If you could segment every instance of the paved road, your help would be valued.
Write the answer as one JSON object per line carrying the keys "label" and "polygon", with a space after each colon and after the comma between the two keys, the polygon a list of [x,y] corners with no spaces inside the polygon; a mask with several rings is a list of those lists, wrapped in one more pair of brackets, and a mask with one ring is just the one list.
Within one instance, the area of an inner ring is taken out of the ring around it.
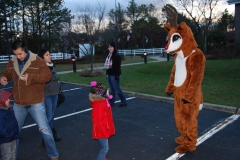
{"label": "paved road", "polygon": [[[240,160],[240,128],[238,115],[234,115],[230,113],[206,109],[204,108],[200,113],[198,118],[199,124],[199,145],[197,151],[183,155],[175,153],[174,148],[178,146],[174,143],[174,138],[179,135],[176,129],[173,114],[173,104],[149,99],[133,97],[128,97],[128,106],[123,108],[113,107],[113,114],[116,131],[116,135],[110,138],[109,143],[110,149],[107,155],[109,160],[171,160],[175,159],[188,160]],[[63,140],[57,143],[57,147],[60,154],[60,160],[94,160],[99,150],[99,146],[97,141],[92,140],[91,135],[91,110],[88,98],[89,89],[80,87],[76,85],[62,83],[62,87],[66,97],[66,101],[57,109],[55,125],[59,135]],[[41,137],[39,132],[37,126],[31,126],[34,122],[30,116],[26,119],[25,128],[22,130],[19,149],[18,160],[49,160],[45,150],[41,145]],[[11,84],[4,88],[11,90]]]}

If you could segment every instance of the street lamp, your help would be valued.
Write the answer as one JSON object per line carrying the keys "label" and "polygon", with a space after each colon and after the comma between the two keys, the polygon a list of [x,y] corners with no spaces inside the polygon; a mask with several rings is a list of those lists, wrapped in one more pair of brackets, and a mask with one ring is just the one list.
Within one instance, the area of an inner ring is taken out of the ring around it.
{"label": "street lamp", "polygon": [[147,54],[148,53],[144,52],[144,62],[146,65],[147,61]]}
{"label": "street lamp", "polygon": [[73,66],[73,72],[76,72],[76,57],[72,55],[71,58]]}

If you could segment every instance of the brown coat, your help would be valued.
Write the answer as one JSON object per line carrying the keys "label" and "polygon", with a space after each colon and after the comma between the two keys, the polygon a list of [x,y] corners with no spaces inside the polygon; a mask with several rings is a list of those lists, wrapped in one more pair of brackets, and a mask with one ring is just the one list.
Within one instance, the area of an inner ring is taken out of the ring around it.
{"label": "brown coat", "polygon": [[[44,89],[45,83],[51,80],[52,74],[50,70],[44,61],[44,60],[32,53],[30,53],[29,58],[25,64],[20,74],[19,67],[17,57],[15,56],[10,60],[9,61],[6,68],[1,75],[6,77],[8,81],[14,80],[13,81],[14,83],[12,91],[14,102],[22,106],[30,105],[40,103],[44,101]],[[28,74],[28,77],[26,82],[18,78],[22,75],[26,75],[24,74]]]}

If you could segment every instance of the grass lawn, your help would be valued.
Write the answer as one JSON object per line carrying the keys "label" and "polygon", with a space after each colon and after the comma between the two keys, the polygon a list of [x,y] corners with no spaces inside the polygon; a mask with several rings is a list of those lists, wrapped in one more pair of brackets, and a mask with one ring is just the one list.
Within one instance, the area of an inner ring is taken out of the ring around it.
{"label": "grass lawn", "polygon": [[[122,64],[134,63],[137,62],[144,62],[144,58],[143,58],[139,56],[133,56],[132,58],[129,56],[125,56],[125,60],[122,61]],[[70,64],[59,64],[57,66],[56,64],[56,69],[59,73],[59,71],[64,71],[73,70],[73,66]],[[90,64],[83,64],[78,62],[77,64],[76,62],[76,66],[77,70],[79,69],[83,69],[90,68]],[[94,67],[103,67],[103,63],[96,63],[95,62]],[[149,58],[146,60],[150,61],[154,61],[156,59]]]}
{"label": "grass lawn", "polygon": [[[239,65],[240,63],[240,59],[232,59],[228,60],[208,60],[205,67],[205,74],[204,79],[202,83],[202,87],[204,99],[204,102],[225,105],[231,106],[240,107],[240,69]],[[122,70],[121,87],[124,90],[143,93],[154,95],[162,96],[166,96],[165,91],[169,78],[172,67],[174,63],[172,60],[168,62],[160,62],[129,66],[122,66]],[[80,77],[78,73],[70,73],[65,75],[59,75],[60,80],[63,81],[73,82],[83,84],[90,84],[90,82],[95,80],[107,84],[106,76],[94,77]]]}
{"label": "grass lawn", "polygon": [[[144,62],[144,58],[143,58],[139,56],[133,56],[132,58],[129,56],[125,56],[125,60],[122,61],[122,64],[125,64],[139,62]],[[73,69],[73,68],[72,64],[57,64],[56,67],[57,72],[62,71],[74,70]],[[86,64],[78,63],[76,65],[77,70],[80,69],[85,69],[90,67],[90,64]],[[0,72],[2,72],[5,68],[7,64],[5,64],[0,66]],[[100,64],[96,63],[98,64],[94,64],[94,67],[103,67],[103,63]],[[156,59],[148,58],[148,62],[153,61]]]}

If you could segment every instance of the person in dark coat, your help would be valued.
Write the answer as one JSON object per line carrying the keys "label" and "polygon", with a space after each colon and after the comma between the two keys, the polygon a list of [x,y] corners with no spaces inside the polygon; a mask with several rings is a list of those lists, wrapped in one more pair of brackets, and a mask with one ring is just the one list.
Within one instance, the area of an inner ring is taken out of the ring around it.
{"label": "person in dark coat", "polygon": [[[48,82],[45,84],[44,93],[44,100],[46,111],[47,118],[49,122],[49,125],[52,131],[54,139],[56,142],[60,142],[62,139],[58,137],[57,132],[55,129],[54,120],[55,113],[57,105],[58,100],[58,96],[60,88],[60,83],[58,78],[57,73],[51,59],[51,56],[48,50],[43,48],[44,49],[39,50],[38,55],[38,56],[44,60],[46,64],[49,68],[52,73],[52,79]],[[45,146],[43,141],[42,140],[42,145]]]}
{"label": "person in dark coat", "polygon": [[113,106],[115,102],[115,92],[117,93],[119,97],[121,102],[119,106],[119,107],[123,107],[127,106],[127,104],[125,96],[121,88],[120,88],[121,70],[121,57],[117,52],[116,48],[115,47],[115,43],[113,42],[111,43],[109,43],[108,48],[109,53],[105,61],[105,63],[104,65],[106,69],[106,73],[109,87],[110,87],[110,93],[113,97],[110,101],[111,106]]}

